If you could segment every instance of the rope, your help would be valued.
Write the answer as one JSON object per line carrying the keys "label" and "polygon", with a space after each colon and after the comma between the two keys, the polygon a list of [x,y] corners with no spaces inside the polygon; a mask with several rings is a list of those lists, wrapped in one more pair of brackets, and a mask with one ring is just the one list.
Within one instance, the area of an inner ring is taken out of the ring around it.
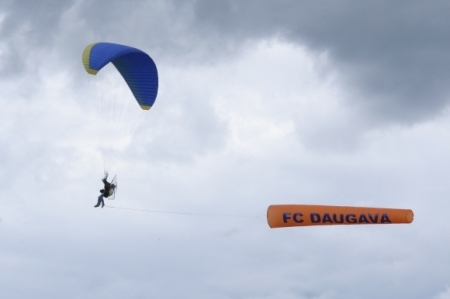
{"label": "rope", "polygon": [[127,147],[132,145],[135,134],[140,126],[149,115],[147,111],[143,111],[138,105],[131,91],[126,83],[112,64],[108,64],[98,76],[87,76],[91,93],[89,97],[91,106],[91,111],[95,112],[95,121],[96,131],[99,135],[95,144],[102,154],[103,162],[103,170],[110,172],[115,172],[115,168],[121,154]]}
{"label": "rope", "polygon": [[199,213],[179,212],[170,211],[156,210],[138,209],[134,208],[116,207],[105,205],[105,207],[109,208],[127,210],[139,211],[144,212],[154,213],[173,214],[184,215],[205,216],[212,216],[225,217],[246,218],[252,218],[257,219],[261,217],[259,216],[238,215],[226,214],[217,214]]}

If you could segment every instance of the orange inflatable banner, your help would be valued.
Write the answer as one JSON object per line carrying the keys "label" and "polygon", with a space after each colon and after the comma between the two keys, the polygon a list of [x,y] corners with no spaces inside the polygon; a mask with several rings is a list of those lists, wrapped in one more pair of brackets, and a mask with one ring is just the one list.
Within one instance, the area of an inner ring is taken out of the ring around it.
{"label": "orange inflatable banner", "polygon": [[332,225],[347,225],[370,224],[389,224],[412,223],[414,215],[412,210],[408,209],[375,208],[365,207],[334,206],[316,205],[270,205],[267,211],[267,220],[270,227],[275,228],[301,226]]}

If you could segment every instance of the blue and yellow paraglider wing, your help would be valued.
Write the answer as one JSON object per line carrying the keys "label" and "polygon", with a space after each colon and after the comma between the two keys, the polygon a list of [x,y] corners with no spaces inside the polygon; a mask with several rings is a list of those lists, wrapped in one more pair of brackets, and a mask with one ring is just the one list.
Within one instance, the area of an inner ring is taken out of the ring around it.
{"label": "blue and yellow paraglider wing", "polygon": [[113,63],[128,85],[134,96],[142,109],[149,110],[154,103],[158,92],[158,77],[156,65],[149,55],[138,49],[128,46],[110,43],[94,43],[89,45],[84,49],[82,57],[84,67],[89,74],[95,75],[109,62]]}

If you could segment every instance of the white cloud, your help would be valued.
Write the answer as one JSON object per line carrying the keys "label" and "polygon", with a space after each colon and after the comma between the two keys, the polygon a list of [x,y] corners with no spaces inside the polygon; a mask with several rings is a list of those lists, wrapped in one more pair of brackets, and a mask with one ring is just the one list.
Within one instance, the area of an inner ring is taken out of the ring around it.
{"label": "white cloud", "polygon": [[440,292],[438,295],[433,298],[437,299],[449,299],[450,297],[450,287],[447,287],[445,291]]}
{"label": "white cloud", "polygon": [[[357,107],[347,100],[353,96],[341,83],[340,73],[330,67],[327,53],[315,53],[280,39],[250,42],[237,54],[203,63],[193,62],[181,64],[168,58],[156,59],[160,73],[160,94],[148,117],[118,161],[119,190],[116,200],[107,204],[131,208],[213,214],[260,215],[258,219],[227,217],[163,214],[113,209],[94,209],[103,169],[93,130],[93,123],[83,90],[89,88],[79,80],[84,75],[79,55],[72,57],[58,48],[50,52],[36,50],[32,55],[43,63],[32,64],[33,58],[25,59],[30,71],[16,80],[4,80],[0,94],[0,146],[1,156],[0,239],[4,242],[0,252],[0,289],[11,298],[139,298],[149,296],[164,298],[423,298],[433,296],[429,290],[444,285],[449,275],[448,238],[441,232],[448,230],[448,163],[450,120],[448,113],[414,126],[377,126],[360,117]],[[303,229],[269,230],[264,218],[265,209],[271,203],[306,203],[405,207],[415,210],[416,218],[412,225],[309,228]],[[61,18],[73,25],[63,29],[76,34],[85,25],[74,21],[75,7]],[[79,72],[63,66],[64,62],[79,66]]]}

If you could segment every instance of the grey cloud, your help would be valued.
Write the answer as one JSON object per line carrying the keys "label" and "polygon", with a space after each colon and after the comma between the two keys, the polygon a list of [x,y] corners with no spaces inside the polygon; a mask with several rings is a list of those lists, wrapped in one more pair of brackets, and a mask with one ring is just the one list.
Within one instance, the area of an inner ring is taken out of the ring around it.
{"label": "grey cloud", "polygon": [[[104,1],[26,1],[9,1],[2,9],[7,15],[2,24],[1,39],[7,43],[6,54],[2,55],[2,74],[17,73],[24,69],[24,56],[35,47],[45,47],[51,44],[56,32],[65,24],[61,16],[75,6],[74,16],[82,23],[76,32],[69,32],[70,37],[63,38],[64,43],[55,45],[74,57],[78,57],[85,44],[91,41],[104,40],[130,44],[148,49],[160,59],[177,57],[177,63],[186,63],[202,61],[210,63],[225,53],[234,53],[251,40],[279,36],[289,41],[305,45],[314,50],[329,52],[332,64],[353,89],[352,101],[368,111],[367,115],[383,121],[399,121],[408,123],[433,116],[448,104],[450,59],[447,54],[450,44],[450,19],[447,2],[441,1],[428,2],[346,1],[321,1],[317,2],[284,0],[280,1],[207,1],[199,0],[194,2],[176,1],[135,1],[128,3],[120,1],[108,1],[106,10]],[[19,33],[23,38],[17,39]]]}
{"label": "grey cloud", "polygon": [[47,48],[53,44],[54,35],[59,27],[58,23],[61,15],[66,9],[72,5],[73,1],[59,1],[55,0],[33,1],[6,1],[0,7],[0,13],[4,13],[4,18],[0,26],[0,42],[4,43],[5,49],[0,58],[0,77],[10,77],[22,73],[26,67],[26,58],[30,52]]}
{"label": "grey cloud", "polygon": [[220,3],[208,1],[196,1],[196,22],[201,26],[209,28],[210,34],[232,39],[262,38],[277,34],[295,42],[308,45],[312,49],[329,52],[336,66],[353,86],[358,97],[357,101],[375,113],[376,117],[409,122],[434,115],[447,105],[449,98],[449,80],[448,71],[450,64],[450,59],[447,53],[450,45],[450,26],[449,5],[444,1],[426,2],[418,1],[410,2],[366,1],[362,2],[352,1],[284,1],[221,1]]}

